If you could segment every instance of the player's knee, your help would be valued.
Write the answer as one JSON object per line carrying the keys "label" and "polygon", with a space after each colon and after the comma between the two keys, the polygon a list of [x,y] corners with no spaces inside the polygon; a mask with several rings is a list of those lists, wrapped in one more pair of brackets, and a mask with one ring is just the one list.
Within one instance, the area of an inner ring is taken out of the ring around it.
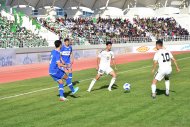
{"label": "player's knee", "polygon": [[155,84],[156,86],[157,80],[155,78],[152,82],[152,84]]}
{"label": "player's knee", "polygon": [[97,75],[95,79],[98,80],[99,80],[102,75],[100,74],[101,75]]}
{"label": "player's knee", "polygon": [[72,69],[69,69],[69,73],[72,73]]}
{"label": "player's knee", "polygon": [[169,76],[165,76],[165,78],[164,76],[165,80],[169,80]]}
{"label": "player's knee", "polygon": [[69,77],[65,74],[63,78],[63,79],[67,80]]}
{"label": "player's knee", "polygon": [[61,80],[57,81],[59,84],[63,84],[63,82],[64,81]]}
{"label": "player's knee", "polygon": [[115,72],[113,72],[112,75],[113,78],[116,78],[117,76]]}

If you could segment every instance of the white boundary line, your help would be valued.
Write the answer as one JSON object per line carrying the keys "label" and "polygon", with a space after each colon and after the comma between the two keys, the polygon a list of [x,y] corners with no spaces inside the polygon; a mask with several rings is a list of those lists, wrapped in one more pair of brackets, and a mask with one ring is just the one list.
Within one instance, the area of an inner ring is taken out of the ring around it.
{"label": "white boundary line", "polygon": [[[39,92],[48,90],[53,89],[58,87],[48,87],[50,88],[46,88],[33,91],[19,94],[14,95],[0,98],[0,100],[3,100],[17,97],[30,94]],[[116,73],[118,74],[121,74],[132,71],[139,70],[151,67],[153,66],[146,66],[142,67],[133,69],[120,72]],[[83,82],[88,81],[94,79],[92,78],[87,78],[89,79],[84,79],[79,81],[79,82]],[[184,58],[179,59],[176,61],[186,60],[184,59],[189,59],[190,57],[186,57]],[[101,77],[105,77],[107,76],[103,76]]]}

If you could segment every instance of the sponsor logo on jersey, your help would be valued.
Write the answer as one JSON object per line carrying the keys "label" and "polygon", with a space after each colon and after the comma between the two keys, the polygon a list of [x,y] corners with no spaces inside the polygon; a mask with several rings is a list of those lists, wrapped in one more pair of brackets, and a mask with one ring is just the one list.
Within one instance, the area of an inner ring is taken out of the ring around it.
{"label": "sponsor logo on jersey", "polygon": [[149,49],[150,48],[146,46],[142,46],[136,49],[138,52],[147,52]]}
{"label": "sponsor logo on jersey", "polygon": [[62,51],[61,54],[64,55],[69,56],[70,55],[70,51]]}

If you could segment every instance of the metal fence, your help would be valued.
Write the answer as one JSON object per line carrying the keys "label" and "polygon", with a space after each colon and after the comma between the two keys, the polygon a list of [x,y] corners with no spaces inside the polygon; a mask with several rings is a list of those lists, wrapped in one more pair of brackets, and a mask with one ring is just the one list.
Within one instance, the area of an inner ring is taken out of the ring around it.
{"label": "metal fence", "polygon": [[190,39],[190,35],[186,35],[182,36],[166,36],[158,38],[156,39],[161,39],[166,42],[171,41],[189,41]]}
{"label": "metal fence", "polygon": [[[90,38],[88,39],[86,38],[76,37],[70,40],[73,45],[95,45],[104,44],[108,41],[110,41],[114,44],[118,44],[133,43],[147,43],[151,42],[156,41],[156,39],[152,39],[147,37],[140,37],[122,38],[106,38],[98,37],[98,36],[94,38]],[[47,41],[48,42],[51,43],[55,42],[53,41],[55,40],[43,41],[44,40],[38,41],[35,39],[29,40],[31,41],[20,39],[19,41],[15,36],[11,38],[12,37],[0,36],[0,48],[12,48],[35,47],[47,47],[48,45]],[[189,35],[187,36],[172,36],[174,37],[169,36],[161,37],[157,38],[158,39],[162,39],[164,42],[175,41],[190,41],[190,37]]]}
{"label": "metal fence", "polygon": [[172,36],[166,36],[153,39],[152,39],[149,37],[138,37],[122,38],[104,38],[98,37],[86,39],[87,38],[83,39],[85,38],[82,39],[77,37],[73,39],[72,40],[72,44],[75,45],[93,45],[104,44],[108,41],[110,41],[114,44],[118,44],[131,43],[146,43],[156,41],[157,39],[161,39],[165,42],[174,41],[190,41],[190,37],[189,35],[187,36],[176,36],[170,37]]}

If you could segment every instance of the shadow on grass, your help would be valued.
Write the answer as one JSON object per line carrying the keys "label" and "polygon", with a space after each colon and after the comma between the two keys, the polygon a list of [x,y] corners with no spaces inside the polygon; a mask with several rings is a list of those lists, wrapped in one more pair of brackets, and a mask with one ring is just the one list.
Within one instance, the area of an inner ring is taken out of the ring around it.
{"label": "shadow on grass", "polygon": [[125,90],[124,93],[130,93],[132,91],[128,90]]}
{"label": "shadow on grass", "polygon": [[80,83],[79,81],[76,81],[72,82],[73,85],[74,86]]}
{"label": "shadow on grass", "polygon": [[[70,90],[69,92],[65,92],[65,97],[68,97],[69,96],[73,98],[79,98],[80,96],[73,95],[71,94],[72,92]],[[79,84],[79,81],[75,81],[71,83],[73,83],[73,86],[76,86],[74,85]],[[58,94],[57,96],[59,97],[61,95]],[[63,87],[69,87],[67,85]],[[76,92],[76,94],[77,94],[77,93]]]}
{"label": "shadow on grass", "polygon": [[[104,85],[106,86],[101,86],[101,87],[96,89],[92,89],[92,91],[100,90],[103,89],[107,89],[108,87],[108,85]],[[117,89],[118,86],[115,84],[112,86],[112,90]]]}
{"label": "shadow on grass", "polygon": [[[165,96],[165,90],[157,89],[156,88],[157,95],[163,95],[164,94]],[[170,89],[170,93],[171,92],[177,93],[175,91],[171,91]]]}

